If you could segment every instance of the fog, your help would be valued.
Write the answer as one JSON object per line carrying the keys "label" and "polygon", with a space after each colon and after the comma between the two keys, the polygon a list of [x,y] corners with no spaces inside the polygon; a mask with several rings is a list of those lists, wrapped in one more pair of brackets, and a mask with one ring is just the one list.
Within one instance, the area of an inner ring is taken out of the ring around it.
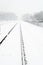
{"label": "fog", "polygon": [[[27,62],[27,65],[43,65],[43,24],[40,23],[38,26],[36,23],[30,22],[32,20],[30,19],[31,20],[27,22],[27,21],[22,20],[22,18],[21,17],[25,14],[29,14],[29,16],[32,15],[32,16],[36,13],[42,11],[43,11],[43,0],[0,0],[0,11],[1,13],[4,12],[4,14],[6,13],[9,14],[10,12],[11,16],[12,17],[10,18],[10,16],[8,15],[9,17],[7,18],[6,18],[6,16],[4,15],[5,17],[3,20],[2,18],[4,17],[2,17],[0,22],[1,29],[0,33],[1,31],[0,36],[0,41],[4,38],[5,34],[6,36],[10,30],[14,25],[15,24],[17,23],[16,27],[15,27],[3,42],[0,46],[0,65],[22,65],[21,56],[21,49],[20,34],[20,25],[21,23],[21,28],[22,32],[24,45],[25,49],[26,58]],[[16,14],[18,18],[17,20],[14,19]],[[14,16],[14,18],[12,16],[11,12],[12,14],[13,12]],[[14,20],[10,20],[10,19],[13,18]],[[5,21],[5,18],[7,19],[6,20]]]}

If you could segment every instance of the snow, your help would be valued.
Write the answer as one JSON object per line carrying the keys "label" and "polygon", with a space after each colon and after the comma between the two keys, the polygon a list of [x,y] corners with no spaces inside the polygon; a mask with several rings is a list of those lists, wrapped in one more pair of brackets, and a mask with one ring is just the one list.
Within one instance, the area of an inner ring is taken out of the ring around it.
{"label": "snow", "polygon": [[25,49],[26,57],[27,61],[27,65],[43,65],[43,28],[39,26],[34,25],[23,21],[19,22],[21,21],[16,21],[14,22],[13,22],[9,23],[11,22],[3,24],[1,27],[0,42],[3,38],[13,26],[16,22],[18,24],[16,26],[12,31],[3,42],[0,46],[0,65],[21,65],[21,61],[22,63],[21,58],[21,51],[20,38],[20,23],[21,25],[21,26],[23,37]]}

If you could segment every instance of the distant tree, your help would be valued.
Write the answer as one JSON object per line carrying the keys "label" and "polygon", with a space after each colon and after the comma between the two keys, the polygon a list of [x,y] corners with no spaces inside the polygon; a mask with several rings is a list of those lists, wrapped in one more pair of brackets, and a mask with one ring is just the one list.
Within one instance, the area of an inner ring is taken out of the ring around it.
{"label": "distant tree", "polygon": [[32,16],[28,14],[23,15],[22,20],[35,25],[39,26],[43,26],[43,12],[38,12],[40,13],[37,13]]}
{"label": "distant tree", "polygon": [[38,19],[38,22],[41,22],[39,23],[43,22],[43,12],[42,11],[40,12],[35,14],[34,17],[37,21]]}
{"label": "distant tree", "polygon": [[12,20],[16,20],[17,18],[17,16],[13,13],[8,13],[0,12],[0,20],[2,21],[7,20],[5,21]]}
{"label": "distant tree", "polygon": [[24,14],[22,18],[22,20],[28,22],[32,22],[32,20],[33,20],[31,15],[29,14]]}

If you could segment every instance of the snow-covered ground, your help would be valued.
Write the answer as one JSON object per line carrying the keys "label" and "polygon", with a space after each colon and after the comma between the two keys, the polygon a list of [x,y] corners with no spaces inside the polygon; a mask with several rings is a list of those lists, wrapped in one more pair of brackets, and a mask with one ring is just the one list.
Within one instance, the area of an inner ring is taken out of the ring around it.
{"label": "snow-covered ground", "polygon": [[[3,42],[0,46],[0,65],[21,65],[21,47],[20,43],[21,45],[20,40],[20,23],[21,25],[21,26],[23,37],[25,49],[26,57],[27,61],[27,65],[43,65],[43,28],[29,23],[21,21],[22,22],[18,21],[17,22],[18,24],[16,26],[8,36]],[[13,26],[16,22],[11,22],[3,24],[2,23],[1,29],[0,40],[0,42],[3,38]]]}

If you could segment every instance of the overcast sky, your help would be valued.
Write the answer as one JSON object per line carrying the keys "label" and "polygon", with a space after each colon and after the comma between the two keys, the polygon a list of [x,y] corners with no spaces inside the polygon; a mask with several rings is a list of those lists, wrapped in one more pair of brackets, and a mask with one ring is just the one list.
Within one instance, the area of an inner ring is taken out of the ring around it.
{"label": "overcast sky", "polygon": [[32,14],[36,12],[43,11],[43,0],[0,0],[0,11],[3,12],[3,11],[6,12],[13,12],[17,14],[18,15],[20,15],[24,13],[28,13]]}

